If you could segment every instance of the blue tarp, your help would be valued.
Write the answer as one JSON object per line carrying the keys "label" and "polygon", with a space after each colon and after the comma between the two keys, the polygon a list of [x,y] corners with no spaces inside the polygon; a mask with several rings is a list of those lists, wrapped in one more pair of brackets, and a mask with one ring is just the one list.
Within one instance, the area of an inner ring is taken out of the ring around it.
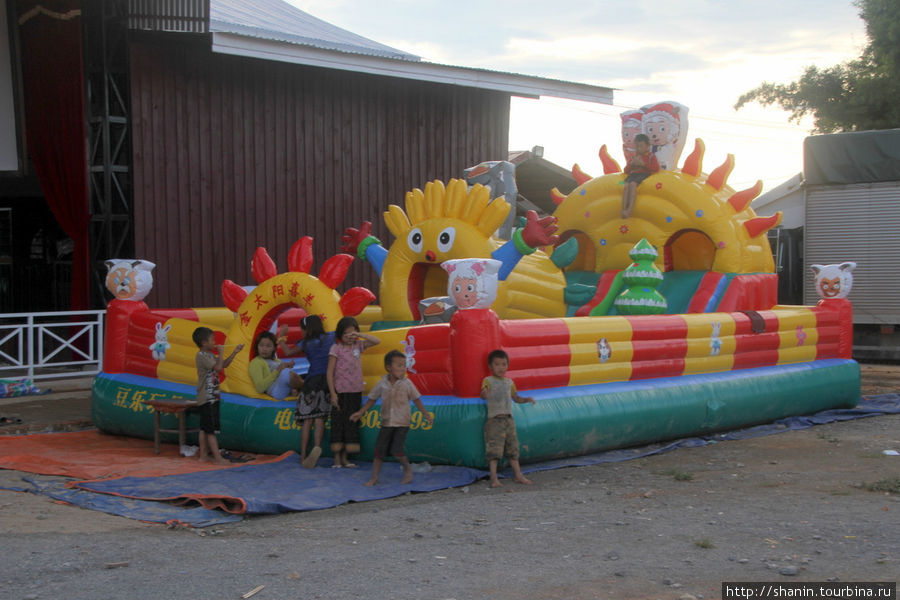
{"label": "blue tarp", "polygon": [[30,476],[21,478],[25,485],[20,487],[0,486],[1,489],[39,494],[80,507],[138,520],[157,523],[186,524],[195,527],[204,527],[243,520],[242,516],[196,506],[192,507],[183,507],[155,501],[125,498],[103,494],[67,487],[68,479],[49,476]]}
{"label": "blue tarp", "polygon": [[128,477],[75,484],[80,488],[91,491],[150,500],[196,500],[207,505],[222,505],[232,512],[256,514],[311,510],[333,507],[351,501],[357,502],[389,498],[411,492],[426,492],[467,485],[485,476],[485,472],[465,467],[429,466],[426,472],[420,464],[411,484],[401,484],[402,470],[398,463],[384,463],[378,485],[367,487],[362,485],[371,478],[371,463],[361,463],[358,469],[330,469],[331,459],[321,459],[317,469],[303,469],[298,455],[294,453],[277,462],[239,467],[223,470],[148,478]]}

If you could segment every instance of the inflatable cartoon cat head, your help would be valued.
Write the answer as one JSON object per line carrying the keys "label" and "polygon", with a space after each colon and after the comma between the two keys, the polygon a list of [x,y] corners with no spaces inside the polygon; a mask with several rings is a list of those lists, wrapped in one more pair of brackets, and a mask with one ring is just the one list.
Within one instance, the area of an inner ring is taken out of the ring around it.
{"label": "inflatable cartoon cat head", "polygon": [[108,269],[106,280],[106,286],[116,299],[135,301],[142,301],[151,290],[153,281],[151,272],[155,264],[149,261],[134,259],[111,259],[104,262]]}
{"label": "inflatable cartoon cat head", "polygon": [[842,298],[846,298],[851,291],[853,279],[852,270],[857,266],[855,262],[845,262],[839,264],[823,265],[815,264],[810,266],[815,275],[815,287],[817,295],[823,299]]}

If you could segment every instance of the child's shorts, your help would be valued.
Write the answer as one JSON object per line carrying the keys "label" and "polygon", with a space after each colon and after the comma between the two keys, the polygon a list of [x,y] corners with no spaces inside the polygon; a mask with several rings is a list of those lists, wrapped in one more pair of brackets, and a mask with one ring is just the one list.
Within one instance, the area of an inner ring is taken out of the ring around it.
{"label": "child's shorts", "polygon": [[218,400],[217,402],[210,402],[200,405],[199,409],[200,417],[200,428],[204,433],[211,434],[218,434],[220,429],[219,404]]}
{"label": "child's shorts", "polygon": [[639,185],[641,183],[653,173],[631,173],[625,178],[625,183],[631,183],[633,182]]}
{"label": "child's shorts", "polygon": [[486,460],[499,460],[505,457],[511,460],[519,460],[519,445],[514,418],[510,415],[500,415],[486,419],[484,430]]}
{"label": "child's shorts", "polygon": [[405,455],[404,451],[405,441],[409,428],[407,427],[381,427],[375,444],[374,453],[375,458],[382,459],[386,456],[392,456],[396,458],[403,458]]}

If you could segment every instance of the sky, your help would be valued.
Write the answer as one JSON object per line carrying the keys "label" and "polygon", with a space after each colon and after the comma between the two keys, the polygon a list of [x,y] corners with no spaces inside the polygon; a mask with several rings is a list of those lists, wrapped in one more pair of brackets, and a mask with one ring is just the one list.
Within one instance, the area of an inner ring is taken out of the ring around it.
{"label": "sky", "polygon": [[623,166],[619,112],[662,101],[675,101],[689,107],[689,136],[681,160],[692,150],[694,138],[702,138],[706,147],[703,170],[708,173],[733,153],[736,165],[727,183],[736,190],[748,188],[762,179],[765,192],[802,171],[802,142],[813,127],[810,118],[798,124],[789,122],[789,112],[752,103],[737,111],[732,108],[740,95],[766,81],[786,84],[799,78],[807,65],[827,67],[856,58],[867,43],[864,24],[850,0],[683,0],[679,2],[600,0],[498,0],[491,2],[432,0],[288,0],[291,4],[337,26],[436,63],[504,71],[616,88],[613,106],[544,97],[539,100],[512,98],[510,121],[510,150],[528,150],[537,145],[544,147],[544,158],[569,169],[575,163],[594,177],[603,173],[597,153],[603,143]]}

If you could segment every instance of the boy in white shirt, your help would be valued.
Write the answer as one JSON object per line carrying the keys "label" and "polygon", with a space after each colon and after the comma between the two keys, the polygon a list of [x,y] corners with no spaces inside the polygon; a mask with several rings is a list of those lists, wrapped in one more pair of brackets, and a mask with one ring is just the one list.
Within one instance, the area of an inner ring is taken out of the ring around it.
{"label": "boy in white shirt", "polygon": [[421,395],[413,384],[406,376],[406,356],[397,350],[391,350],[385,355],[384,363],[387,374],[369,391],[367,403],[349,417],[351,421],[357,422],[381,397],[381,426],[375,446],[372,478],[364,485],[371,486],[377,484],[384,457],[391,454],[402,464],[404,474],[400,484],[409,484],[413,478],[412,469],[404,450],[405,439],[409,429],[411,418],[410,402],[414,403],[429,424],[433,424],[433,417],[426,410],[420,399]]}

